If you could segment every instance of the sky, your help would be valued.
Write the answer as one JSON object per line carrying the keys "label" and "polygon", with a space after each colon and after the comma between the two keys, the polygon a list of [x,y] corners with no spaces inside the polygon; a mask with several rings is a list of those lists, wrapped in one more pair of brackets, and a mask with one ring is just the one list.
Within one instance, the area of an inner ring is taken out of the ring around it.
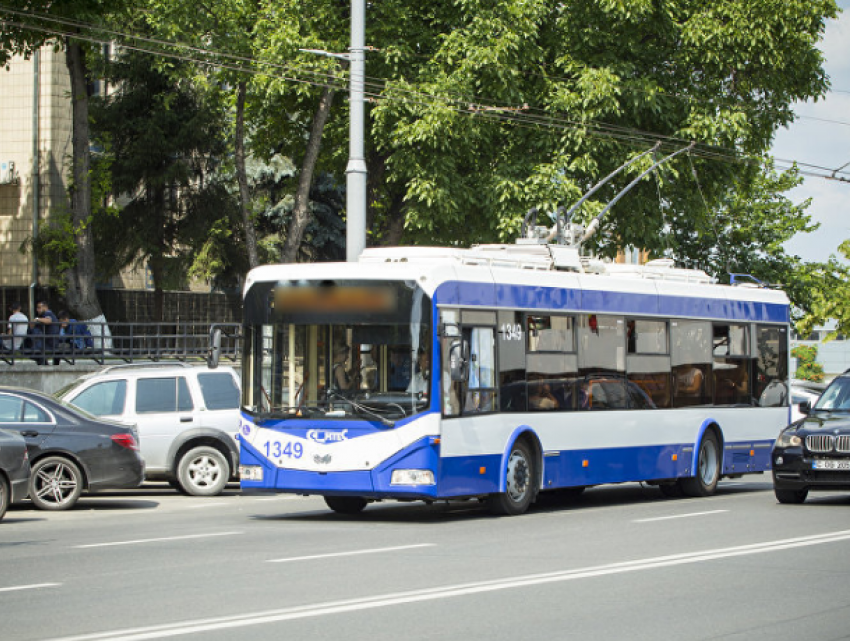
{"label": "sky", "polygon": [[[825,70],[831,81],[831,90],[823,100],[797,103],[793,109],[798,117],[792,125],[777,132],[770,155],[778,160],[805,163],[829,169],[816,171],[820,174],[828,174],[850,162],[850,0],[837,0],[843,11],[836,20],[828,21],[821,48],[825,55]],[[824,261],[831,255],[839,255],[838,244],[850,238],[850,183],[814,177],[805,177],[804,183],[787,194],[795,204],[811,198],[812,202],[807,211],[822,227],[810,234],[798,234],[785,245],[786,251],[807,261]],[[850,163],[844,169],[844,178],[850,181]]]}

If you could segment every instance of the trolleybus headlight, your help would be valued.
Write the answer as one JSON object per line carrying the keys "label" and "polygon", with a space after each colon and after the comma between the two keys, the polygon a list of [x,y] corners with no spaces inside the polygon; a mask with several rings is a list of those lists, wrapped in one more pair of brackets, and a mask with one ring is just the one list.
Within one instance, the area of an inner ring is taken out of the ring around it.
{"label": "trolleybus headlight", "polygon": [[796,434],[794,430],[787,430],[782,432],[781,432],[775,444],[775,447],[783,448],[794,447],[798,447],[802,445],[802,439]]}
{"label": "trolleybus headlight", "polygon": [[393,471],[391,479],[391,485],[435,485],[434,475],[431,470],[403,469],[398,469]]}
{"label": "trolleybus headlight", "polygon": [[258,465],[241,465],[239,469],[241,480],[256,481],[263,481],[263,468]]}

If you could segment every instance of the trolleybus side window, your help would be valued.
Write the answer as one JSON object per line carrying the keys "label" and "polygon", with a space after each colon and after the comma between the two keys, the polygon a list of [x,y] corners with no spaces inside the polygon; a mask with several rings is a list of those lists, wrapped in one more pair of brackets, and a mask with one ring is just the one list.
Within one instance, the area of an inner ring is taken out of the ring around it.
{"label": "trolleybus side window", "polygon": [[629,406],[625,382],[625,319],[621,316],[593,314],[579,316],[578,336],[579,342],[580,403],[583,409],[595,410],[606,409],[625,409]]}
{"label": "trolleybus side window", "polygon": [[714,323],[713,328],[713,344],[714,362],[713,366],[714,382],[714,404],[719,405],[752,405],[752,378],[750,370],[752,361],[749,350],[749,326],[744,324],[736,324]]}
{"label": "trolleybus side window", "polygon": [[497,313],[498,329],[499,392],[500,404],[500,410],[506,412],[520,412],[527,410],[526,375],[525,332],[523,326],[521,313],[513,311],[501,311]]}
{"label": "trolleybus side window", "polygon": [[637,409],[666,408],[671,407],[672,400],[671,387],[671,361],[669,356],[668,325],[666,321],[630,319],[627,322],[627,388],[630,408]]}
{"label": "trolleybus side window", "polygon": [[671,324],[671,359],[673,374],[673,407],[684,407],[710,404],[712,400],[712,326],[710,322],[698,321],[674,320]]}
{"label": "trolleybus side window", "polygon": [[575,349],[575,320],[572,316],[529,314],[527,318],[528,334],[527,346],[528,392],[529,409],[537,411],[566,410],[576,409],[579,405],[577,381],[578,371]]}
{"label": "trolleybus side window", "polygon": [[469,343],[468,385],[464,405],[464,413],[490,412],[498,409],[496,389],[495,348],[494,331],[492,327],[473,327],[463,329],[464,339]]}
{"label": "trolleybus side window", "polygon": [[785,381],[788,377],[788,341],[787,328],[783,326],[757,326],[756,344],[757,348],[756,376],[754,396],[761,407],[775,406],[788,406],[789,396]]}

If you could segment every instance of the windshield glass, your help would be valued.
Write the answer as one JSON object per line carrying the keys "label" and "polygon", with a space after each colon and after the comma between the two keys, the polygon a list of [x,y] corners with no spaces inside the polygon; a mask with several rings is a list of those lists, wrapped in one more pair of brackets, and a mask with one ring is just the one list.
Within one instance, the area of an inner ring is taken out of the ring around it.
{"label": "windshield glass", "polygon": [[839,377],[830,384],[820,397],[814,407],[815,410],[839,411],[850,411],[850,377]]}
{"label": "windshield glass", "polygon": [[357,418],[389,424],[423,410],[428,406],[430,383],[430,306],[424,293],[412,283],[364,283],[336,281],[332,284],[276,284],[270,287],[262,287],[246,296],[246,320],[243,371],[243,408],[258,418]]}

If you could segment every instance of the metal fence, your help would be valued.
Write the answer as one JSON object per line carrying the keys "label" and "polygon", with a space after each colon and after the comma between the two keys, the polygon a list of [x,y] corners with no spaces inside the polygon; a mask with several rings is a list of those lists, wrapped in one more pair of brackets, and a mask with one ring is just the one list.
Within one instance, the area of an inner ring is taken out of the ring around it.
{"label": "metal fence", "polygon": [[26,323],[11,324],[26,327],[27,335],[15,335],[15,327],[3,327],[8,333],[0,334],[0,360],[10,365],[20,362],[36,362],[43,365],[65,362],[73,364],[80,360],[93,360],[101,364],[111,360],[124,362],[169,360],[188,361],[206,359],[209,353],[211,332],[215,329],[221,329],[221,358],[235,361],[241,356],[242,326],[237,323],[196,323],[192,322],[146,323],[127,322],[101,323],[83,323],[90,337],[68,326],[56,325],[62,333],[46,334],[38,333]]}

